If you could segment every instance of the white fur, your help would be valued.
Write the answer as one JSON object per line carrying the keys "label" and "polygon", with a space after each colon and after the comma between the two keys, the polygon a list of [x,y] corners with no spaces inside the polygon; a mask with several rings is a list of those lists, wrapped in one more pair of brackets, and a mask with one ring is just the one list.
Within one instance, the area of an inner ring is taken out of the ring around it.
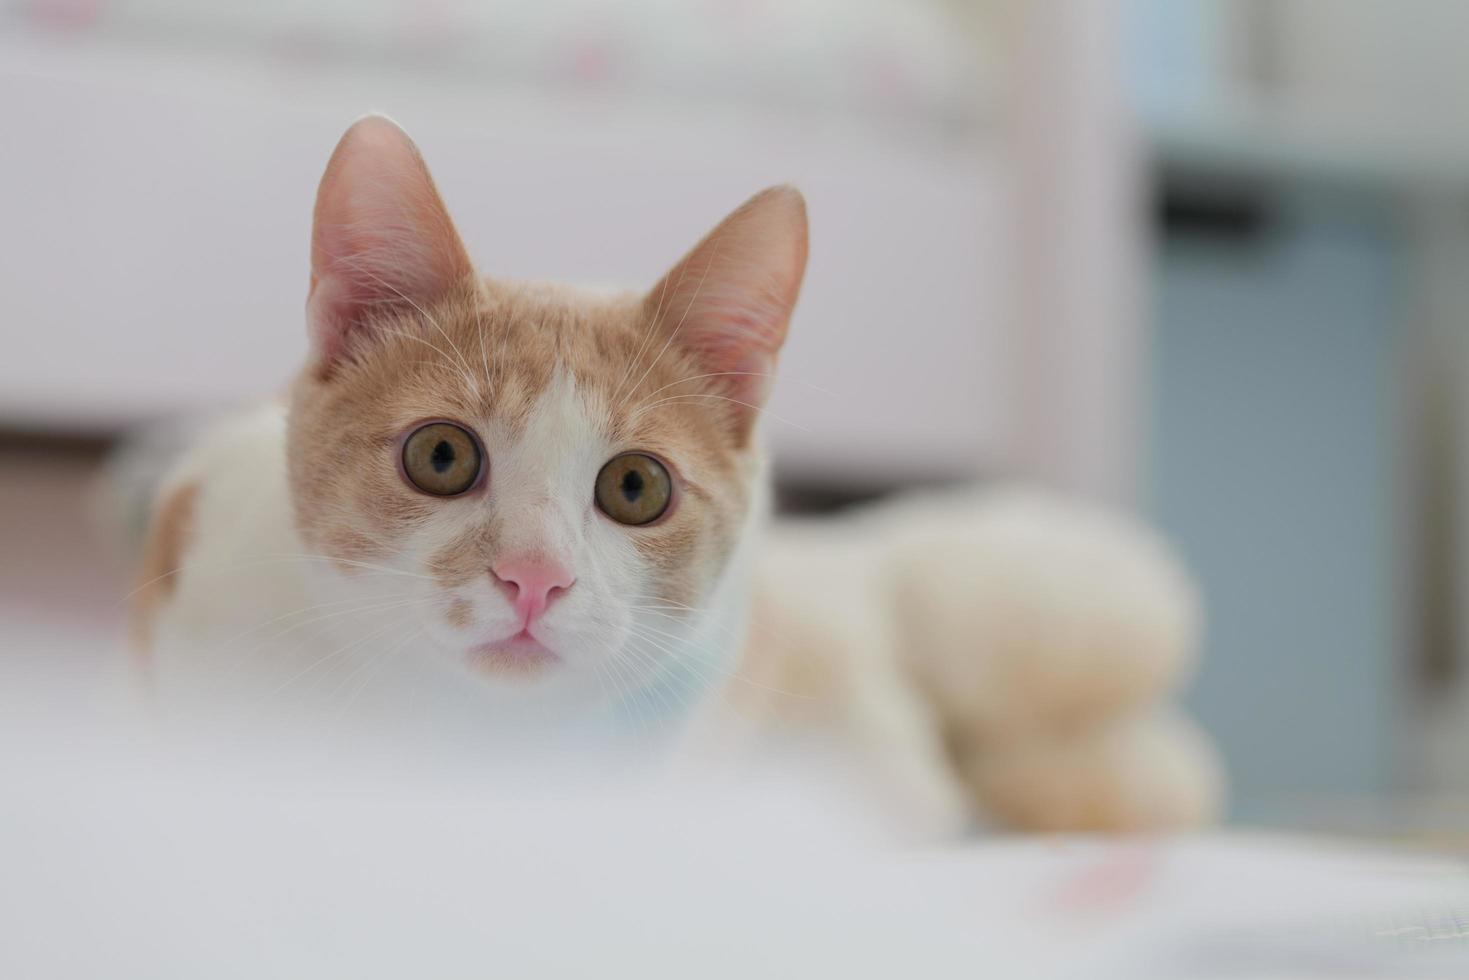
{"label": "white fur", "polygon": [[[697,603],[699,611],[677,616],[643,598],[650,590],[629,531],[593,511],[592,486],[601,464],[626,447],[610,445],[594,422],[596,415],[567,375],[560,373],[542,395],[519,438],[493,427],[489,419],[472,420],[493,450],[494,509],[509,531],[502,548],[545,551],[575,570],[576,584],[541,617],[537,629],[562,660],[537,678],[495,677],[469,667],[470,648],[514,633],[518,623],[509,601],[486,574],[449,590],[431,576],[426,559],[491,515],[449,506],[392,553],[371,563],[342,566],[309,550],[296,531],[285,474],[285,411],[275,404],[221,425],[175,469],[163,491],[189,483],[198,488],[182,570],[156,624],[151,666],[160,703],[169,710],[247,725],[288,721],[316,726],[344,716],[453,734],[472,729],[499,733],[656,734],[674,730],[673,718],[691,711],[730,669],[743,637],[746,548],[738,548],[714,588]],[[443,613],[455,597],[470,603],[471,620],[456,630]],[[751,536],[766,496],[759,492],[740,541]]]}

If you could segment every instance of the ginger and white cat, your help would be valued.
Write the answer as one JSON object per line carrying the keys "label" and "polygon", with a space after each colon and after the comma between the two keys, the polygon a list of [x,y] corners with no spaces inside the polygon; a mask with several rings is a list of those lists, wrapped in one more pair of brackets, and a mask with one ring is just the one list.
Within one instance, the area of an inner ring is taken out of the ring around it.
{"label": "ginger and white cat", "polygon": [[187,683],[189,701],[204,692],[273,713],[322,686],[343,704],[406,702],[424,686],[475,692],[467,708],[497,722],[578,726],[679,710],[728,671],[739,650],[745,613],[743,547],[766,494],[755,425],[801,284],[808,247],[804,201],[793,188],[770,188],[739,207],[645,294],[600,295],[568,287],[482,278],[475,272],[416,147],[394,122],[372,115],[350,127],[329,162],[316,201],[307,314],[311,352],[286,401],[219,428],[179,465],[160,494],[146,555],[140,619],[155,681],[165,694]]}
{"label": "ginger and white cat", "polygon": [[[1193,648],[1193,597],[1169,559],[1144,533],[1075,507],[1028,496],[908,503],[813,527],[783,526],[768,549],[752,556],[768,493],[756,426],[803,277],[808,237],[803,199],[792,188],[770,188],[739,207],[646,293],[606,296],[565,287],[481,278],[473,268],[416,147],[392,121],[368,116],[345,133],[325,172],[316,203],[307,312],[311,354],[285,400],[217,427],[174,469],[158,496],[145,554],[139,622],[159,700],[211,718],[319,720],[351,709],[387,732],[409,723],[479,747],[485,725],[503,734],[667,732],[729,732],[729,717],[813,719],[861,746],[917,826],[954,831],[981,813],[1022,828],[1173,828],[1207,818],[1218,795],[1208,746],[1160,706]],[[760,588],[752,625],[747,595],[757,559]]]}

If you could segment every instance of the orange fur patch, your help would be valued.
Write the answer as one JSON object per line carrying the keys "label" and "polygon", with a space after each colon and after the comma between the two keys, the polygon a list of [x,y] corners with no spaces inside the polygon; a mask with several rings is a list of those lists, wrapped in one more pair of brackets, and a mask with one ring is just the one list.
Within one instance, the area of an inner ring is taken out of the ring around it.
{"label": "orange fur patch", "polygon": [[139,569],[139,584],[133,596],[133,635],[139,650],[147,649],[160,607],[176,592],[184,552],[192,532],[198,488],[197,484],[187,483],[171,488],[158,502],[148,532]]}

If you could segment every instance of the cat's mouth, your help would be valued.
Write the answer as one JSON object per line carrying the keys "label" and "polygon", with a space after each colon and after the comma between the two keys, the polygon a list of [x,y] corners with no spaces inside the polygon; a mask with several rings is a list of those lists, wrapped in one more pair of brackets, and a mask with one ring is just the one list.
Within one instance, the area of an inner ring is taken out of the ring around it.
{"label": "cat's mouth", "polygon": [[500,672],[535,673],[546,669],[560,662],[561,658],[525,628],[512,636],[477,645],[470,650],[471,663],[480,668]]}

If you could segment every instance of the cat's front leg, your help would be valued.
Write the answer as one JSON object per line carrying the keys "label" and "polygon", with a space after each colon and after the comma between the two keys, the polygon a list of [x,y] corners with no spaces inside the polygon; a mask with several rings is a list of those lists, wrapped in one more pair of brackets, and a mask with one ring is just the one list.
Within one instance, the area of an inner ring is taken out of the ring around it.
{"label": "cat's front leg", "polygon": [[850,729],[854,732],[861,752],[872,766],[880,794],[899,820],[903,833],[931,839],[955,838],[971,828],[975,814],[944,743],[943,727],[933,704],[913,683],[889,651],[874,650],[867,656],[856,656],[863,666],[848,675],[847,705]]}

